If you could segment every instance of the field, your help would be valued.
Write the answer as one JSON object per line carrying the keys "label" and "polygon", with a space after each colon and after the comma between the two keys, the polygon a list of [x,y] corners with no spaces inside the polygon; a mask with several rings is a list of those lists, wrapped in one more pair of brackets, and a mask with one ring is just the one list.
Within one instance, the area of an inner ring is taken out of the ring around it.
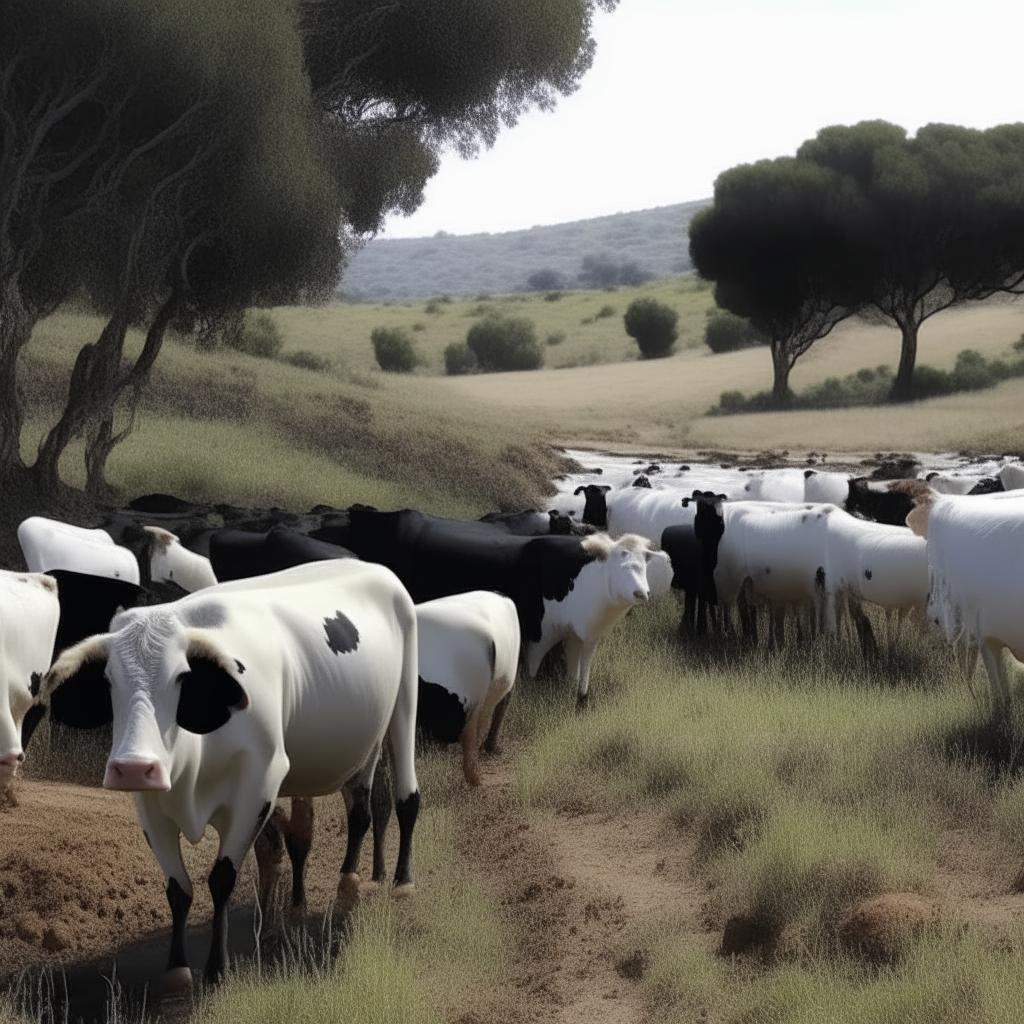
{"label": "field", "polygon": [[[473,792],[462,782],[453,750],[427,750],[419,764],[424,805],[416,846],[417,894],[408,902],[368,893],[341,954],[333,961],[316,942],[340,863],[337,801],[321,800],[311,870],[311,943],[280,968],[243,958],[234,977],[185,1014],[198,1021],[502,1021],[925,1022],[1016,1022],[1024,994],[1024,793],[1019,782],[1024,713],[1004,732],[990,727],[982,675],[968,688],[945,644],[921,624],[876,622],[882,656],[867,664],[848,636],[770,651],[731,640],[698,644],[678,638],[676,600],[669,596],[629,615],[597,649],[590,712],[578,715],[564,680],[520,681],[507,719],[503,753],[484,762],[484,783]],[[770,368],[764,350],[711,357],[698,343],[710,294],[681,278],[640,288],[678,305],[682,330],[678,353],[666,360],[639,362],[620,322],[633,290],[506,301],[509,309],[535,319],[540,337],[565,332],[540,372],[455,378],[440,377],[440,353],[495,299],[427,305],[337,305],[315,310],[274,310],[290,350],[309,350],[333,360],[325,373],[169,341],[134,436],[111,457],[109,478],[129,496],[157,489],[193,498],[305,507],[358,501],[463,516],[536,502],[560,463],[551,443],[653,452],[784,449],[842,454],[880,450],[1019,450],[1024,442],[1024,383],[892,409],[711,418],[702,415],[724,389],[764,389]],[[158,972],[169,918],[159,879],[126,799],[91,788],[79,798],[69,782],[95,787],[102,741],[85,757],[48,756],[36,739],[18,806],[0,810],[0,976],[30,965],[75,966],[156,934]],[[25,383],[32,413],[26,451],[49,419],[76,347],[96,333],[97,320],[66,310],[42,324],[25,357]],[[1024,306],[994,303],[940,315],[922,330],[920,360],[948,368],[962,347],[1001,355],[1024,331]],[[898,338],[881,328],[849,323],[797,365],[795,387],[898,359]],[[427,365],[409,377],[390,377],[372,368],[371,327],[414,324]],[[22,981],[0,1019],[35,1019],[32,980]],[[234,902],[241,912],[252,906],[252,877],[243,871]],[[214,852],[209,837],[194,854],[196,888]],[[131,866],[129,884],[110,875],[120,858]],[[72,450],[65,476],[81,482]],[[198,899],[193,921],[209,913]]]}

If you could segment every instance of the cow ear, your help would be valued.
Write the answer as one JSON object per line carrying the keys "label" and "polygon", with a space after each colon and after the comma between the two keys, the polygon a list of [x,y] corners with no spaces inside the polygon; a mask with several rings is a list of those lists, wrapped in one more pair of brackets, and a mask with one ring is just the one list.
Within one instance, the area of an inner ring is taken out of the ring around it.
{"label": "cow ear", "polygon": [[40,701],[49,706],[52,720],[76,729],[94,729],[112,722],[113,715],[109,681],[105,678],[108,650],[106,637],[92,637],[63,652],[45,676],[40,689]]}
{"label": "cow ear", "polygon": [[575,497],[582,493],[586,493],[587,485],[581,485],[576,488],[574,492],[573,492]]}
{"label": "cow ear", "polygon": [[248,694],[229,669],[226,660],[212,644],[202,638],[192,638],[186,656],[190,671],[180,674],[178,681],[180,688],[176,719],[178,725],[189,732],[204,735],[219,729],[230,719],[232,709],[245,709],[249,703]]}
{"label": "cow ear", "polygon": [[610,485],[597,485],[599,490],[606,493],[612,489]]}

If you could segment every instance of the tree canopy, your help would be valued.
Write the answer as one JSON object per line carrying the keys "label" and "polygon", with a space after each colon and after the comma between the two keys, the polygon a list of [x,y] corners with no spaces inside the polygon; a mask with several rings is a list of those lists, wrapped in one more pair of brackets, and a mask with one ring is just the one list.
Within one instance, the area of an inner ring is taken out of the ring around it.
{"label": "tree canopy", "polygon": [[776,402],[785,403],[789,387],[781,378],[807,348],[853,312],[871,315],[896,326],[902,334],[901,361],[892,389],[894,399],[910,398],[919,327],[929,316],[952,305],[1020,288],[1024,277],[1024,125],[1008,125],[981,131],[946,125],[927,125],[912,139],[898,126],[877,121],[824,128],[792,157],[733,168],[716,181],[715,204],[691,226],[691,257],[702,275],[716,281],[718,304],[746,317],[772,339]]}

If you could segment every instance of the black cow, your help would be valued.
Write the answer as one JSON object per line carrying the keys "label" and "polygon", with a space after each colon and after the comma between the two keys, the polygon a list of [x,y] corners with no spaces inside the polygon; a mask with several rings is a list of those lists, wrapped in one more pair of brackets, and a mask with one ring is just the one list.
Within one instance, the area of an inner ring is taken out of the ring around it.
{"label": "black cow", "polygon": [[332,543],[316,539],[282,525],[278,525],[265,532],[250,532],[232,529],[217,530],[209,537],[210,561],[217,579],[222,582],[262,575],[313,561],[355,557],[351,551]]}
{"label": "black cow", "polygon": [[684,612],[680,624],[680,632],[688,632],[692,635],[706,635],[710,608],[717,606],[717,593],[713,574],[717,565],[719,543],[724,532],[722,506],[725,496],[709,492],[694,491],[691,498],[683,500],[683,506],[695,502],[697,509],[693,523],[667,527],[662,533],[661,546],[671,560],[673,571],[672,588],[684,591]]}
{"label": "black cow", "polygon": [[848,496],[845,505],[846,511],[861,518],[889,525],[905,526],[907,516],[914,506],[916,498],[932,493],[924,481],[913,479],[900,479],[887,482],[878,482],[865,478],[850,479]]}
{"label": "black cow", "polygon": [[606,495],[612,488],[608,485],[587,484],[577,487],[574,492],[574,496],[585,494],[585,505],[583,514],[581,518],[585,523],[590,524],[599,529],[607,529],[608,524]]}

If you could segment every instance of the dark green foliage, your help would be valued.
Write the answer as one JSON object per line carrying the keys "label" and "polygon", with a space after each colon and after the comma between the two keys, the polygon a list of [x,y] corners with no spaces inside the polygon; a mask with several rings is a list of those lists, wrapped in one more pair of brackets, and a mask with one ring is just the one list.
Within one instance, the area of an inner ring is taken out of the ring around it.
{"label": "dark green foliage", "polygon": [[595,315],[595,319],[599,319],[612,317],[615,315],[616,311],[614,307],[610,305],[603,305]]}
{"label": "dark green foliage", "polygon": [[1024,333],[1016,342],[1014,342],[1012,347],[1014,351],[1020,352],[1024,352]]}
{"label": "dark green foliage", "polygon": [[273,359],[278,356],[283,346],[283,339],[279,329],[270,315],[265,312],[246,311],[244,317],[234,322],[224,333],[223,339],[226,346],[256,357]]}
{"label": "dark green foliage", "polygon": [[552,292],[548,292],[544,297],[544,301],[550,302],[559,301],[562,297],[562,292],[558,291],[554,291]]}
{"label": "dark green foliage", "polygon": [[475,356],[481,370],[487,372],[525,370],[538,369],[543,363],[543,352],[536,337],[533,323],[527,318],[490,315],[482,321],[472,326],[467,334],[466,343]]}
{"label": "dark green foliage", "polygon": [[[1024,359],[1008,362],[998,359],[988,360],[975,350],[963,350],[958,355],[952,372],[925,365],[917,365],[913,380],[913,399],[918,400],[992,387],[1004,380],[1024,376]],[[791,407],[795,409],[828,409],[884,405],[892,400],[894,373],[890,366],[882,365],[874,369],[864,368],[842,379],[832,377],[793,396]],[[721,393],[719,405],[710,409],[708,415],[726,415],[739,413],[770,411],[774,406],[771,392],[760,392],[748,398],[737,390]]]}
{"label": "dark green foliage", "polygon": [[749,321],[726,310],[716,309],[709,311],[705,331],[705,342],[714,354],[729,352],[755,346],[768,344],[768,339],[754,328]]}
{"label": "dark green foliage", "polygon": [[554,332],[548,335],[546,339],[546,344],[549,346],[557,346],[566,340],[566,334],[563,330],[562,331]]}
{"label": "dark green foliage", "polygon": [[447,375],[461,375],[476,372],[479,368],[476,356],[465,342],[454,342],[445,347],[444,354],[445,369]]}
{"label": "dark green foliage", "polygon": [[564,288],[566,283],[564,275],[558,271],[550,268],[545,268],[531,274],[527,279],[527,285],[530,290],[552,292]]}
{"label": "dark green foliage", "polygon": [[402,328],[388,328],[378,327],[371,332],[371,341],[377,362],[381,369],[387,372],[413,372],[419,361],[413,342],[407,331]]}
{"label": "dark green foliage", "polygon": [[676,325],[678,318],[677,312],[654,298],[641,298],[633,301],[628,308],[624,316],[625,332],[637,341],[643,358],[654,358],[668,356],[677,337]]}
{"label": "dark green foliage", "polygon": [[324,372],[330,369],[330,361],[326,358],[307,350],[296,350],[284,354],[280,357],[282,361],[299,368],[320,372]]}

